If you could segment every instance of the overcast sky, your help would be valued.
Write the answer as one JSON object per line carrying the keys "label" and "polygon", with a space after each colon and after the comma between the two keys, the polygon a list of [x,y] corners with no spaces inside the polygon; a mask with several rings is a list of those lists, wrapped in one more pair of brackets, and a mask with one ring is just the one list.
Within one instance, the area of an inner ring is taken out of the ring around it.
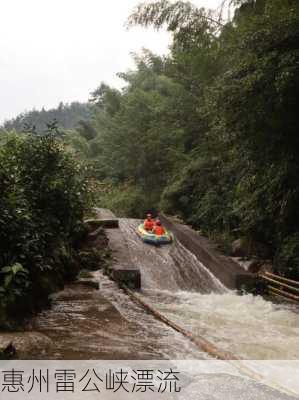
{"label": "overcast sky", "polygon": [[[0,0],[0,123],[26,110],[56,107],[59,102],[87,101],[90,93],[103,81],[121,88],[122,83],[116,76],[117,72],[125,71],[133,66],[130,53],[139,51],[144,47],[160,54],[166,53],[171,37],[165,32],[157,32],[140,28],[135,28],[127,31],[124,24],[131,11],[141,1],[137,0]],[[192,2],[198,6],[214,8],[219,4],[220,0],[195,0]]]}

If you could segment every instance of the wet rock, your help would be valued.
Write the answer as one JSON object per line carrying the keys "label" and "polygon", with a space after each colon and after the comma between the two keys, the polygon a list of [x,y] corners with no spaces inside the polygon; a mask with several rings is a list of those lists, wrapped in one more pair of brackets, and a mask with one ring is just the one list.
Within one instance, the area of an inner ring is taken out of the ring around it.
{"label": "wet rock", "polygon": [[116,219],[116,217],[114,213],[111,210],[102,208],[96,208],[95,206],[94,210],[96,215],[98,219]]}
{"label": "wet rock", "polygon": [[256,274],[264,272],[273,272],[273,264],[272,266],[270,259],[269,261],[265,261],[257,258],[247,259],[243,257],[232,257],[232,259],[240,265],[246,271],[253,274]]}
{"label": "wet rock", "polygon": [[257,242],[255,242],[254,245],[254,253],[260,258],[264,260],[267,259],[271,258],[271,251],[270,247],[265,244]]}
{"label": "wet rock", "polygon": [[108,229],[117,228],[119,227],[119,223],[118,219],[91,219],[84,221],[85,224],[90,232],[101,227],[102,228]]}
{"label": "wet rock", "polygon": [[98,290],[99,290],[99,282],[96,280],[88,278],[80,278],[74,283],[79,284]]}
{"label": "wet rock", "polygon": [[107,267],[107,272],[113,280],[120,284],[124,284],[133,289],[139,289],[141,286],[141,273],[139,268],[135,265],[131,258],[130,252],[126,241],[123,233],[119,230],[111,229],[107,229],[106,232],[109,242],[109,248],[112,250],[113,258]]}
{"label": "wet rock", "polygon": [[267,259],[271,257],[271,249],[265,244],[251,240],[249,240],[246,238],[239,238],[232,243],[231,248],[231,255],[235,257],[240,257],[255,256],[261,259]]}
{"label": "wet rock", "polygon": [[99,236],[103,234],[103,230],[102,227],[100,227],[88,234],[88,239],[92,241],[97,239],[98,237]]}
{"label": "wet rock", "polygon": [[260,260],[256,259],[253,259],[248,261],[248,266],[247,271],[248,271],[255,274],[259,272],[261,268],[262,262]]}
{"label": "wet rock", "polygon": [[236,258],[237,262],[247,271],[251,273],[255,274],[259,272],[262,264],[262,261],[255,258],[247,260],[245,260],[242,258]]}
{"label": "wet rock", "polygon": [[108,240],[103,229],[101,227],[91,232],[81,244],[81,249],[88,248],[94,248],[103,249],[108,247]]}
{"label": "wet rock", "polygon": [[256,295],[261,295],[265,293],[266,289],[266,285],[264,281],[257,275],[251,274],[237,274],[235,280],[235,285],[239,292],[242,293],[247,292],[245,293],[250,293]]}
{"label": "wet rock", "polygon": [[93,279],[93,275],[91,271],[86,269],[82,269],[79,274],[77,278],[77,280],[84,279]]}
{"label": "wet rock", "polygon": [[252,273],[256,273],[258,271],[255,271],[256,267],[259,266],[258,269],[260,268],[261,262],[256,259],[251,259],[247,260],[242,257],[231,257],[234,261],[238,263],[245,271],[248,271]]}
{"label": "wet rock", "polygon": [[140,289],[141,285],[141,277],[140,270],[134,266],[122,265],[116,264],[114,264],[110,266],[110,275],[112,279],[121,285],[124,284],[130,288],[133,289]]}
{"label": "wet rock", "polygon": [[249,252],[248,244],[245,238],[239,238],[232,243],[232,247],[231,252],[232,256],[237,257],[245,257]]}
{"label": "wet rock", "polygon": [[165,226],[170,230],[183,246],[193,254],[216,278],[228,288],[235,289],[235,278],[237,274],[247,273],[240,265],[229,257],[224,256],[221,252],[217,250],[214,244],[206,238],[200,235],[192,229],[185,225],[179,224],[175,222],[170,218],[160,213],[160,218]]}
{"label": "wet rock", "polygon": [[2,356],[2,358],[10,358],[14,357],[23,358],[29,358],[36,354],[44,352],[51,344],[51,340],[45,335],[38,332],[10,332],[8,333],[0,333],[0,353]]}

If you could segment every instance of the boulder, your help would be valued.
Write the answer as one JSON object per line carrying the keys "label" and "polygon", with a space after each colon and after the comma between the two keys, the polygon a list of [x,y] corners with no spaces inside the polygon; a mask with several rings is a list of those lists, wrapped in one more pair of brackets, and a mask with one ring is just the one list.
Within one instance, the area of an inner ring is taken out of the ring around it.
{"label": "boulder", "polygon": [[261,268],[262,262],[257,259],[252,259],[248,261],[248,266],[247,271],[248,271],[255,274],[259,272]]}
{"label": "boulder", "polygon": [[239,238],[232,243],[231,254],[232,256],[237,257],[245,257],[247,256],[249,252],[249,248],[248,243],[245,238]]}
{"label": "boulder", "polygon": [[255,258],[247,260],[242,257],[232,257],[232,259],[240,265],[246,271],[254,274],[259,272],[260,268],[261,268],[262,262],[259,260]]}
{"label": "boulder", "polygon": [[96,240],[98,237],[99,236],[103,234],[103,229],[104,228],[100,227],[88,234],[88,239],[92,240]]}

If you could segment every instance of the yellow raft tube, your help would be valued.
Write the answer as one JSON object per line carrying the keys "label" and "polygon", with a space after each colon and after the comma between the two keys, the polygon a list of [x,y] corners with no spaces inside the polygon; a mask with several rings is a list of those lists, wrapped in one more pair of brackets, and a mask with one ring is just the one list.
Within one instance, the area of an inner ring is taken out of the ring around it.
{"label": "yellow raft tube", "polygon": [[165,230],[165,234],[163,235],[157,235],[153,233],[149,232],[144,229],[144,227],[143,223],[138,226],[137,231],[138,234],[142,240],[146,243],[158,245],[163,244],[168,244],[172,242],[173,241],[173,237],[172,233],[168,231],[164,228]]}

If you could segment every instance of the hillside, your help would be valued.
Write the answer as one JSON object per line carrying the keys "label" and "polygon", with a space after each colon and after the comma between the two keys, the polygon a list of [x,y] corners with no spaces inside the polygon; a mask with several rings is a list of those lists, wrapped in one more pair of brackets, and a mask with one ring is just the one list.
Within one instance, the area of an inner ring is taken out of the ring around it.
{"label": "hillside", "polygon": [[24,131],[24,128],[35,126],[37,132],[42,132],[46,130],[48,124],[56,119],[58,127],[66,129],[74,129],[77,125],[79,121],[83,120],[88,121],[91,117],[91,110],[92,106],[90,104],[86,103],[73,102],[69,104],[65,104],[60,101],[59,107],[47,110],[44,109],[40,110],[33,110],[19,114],[16,118],[6,121],[1,128],[8,131],[13,130],[20,132]]}

